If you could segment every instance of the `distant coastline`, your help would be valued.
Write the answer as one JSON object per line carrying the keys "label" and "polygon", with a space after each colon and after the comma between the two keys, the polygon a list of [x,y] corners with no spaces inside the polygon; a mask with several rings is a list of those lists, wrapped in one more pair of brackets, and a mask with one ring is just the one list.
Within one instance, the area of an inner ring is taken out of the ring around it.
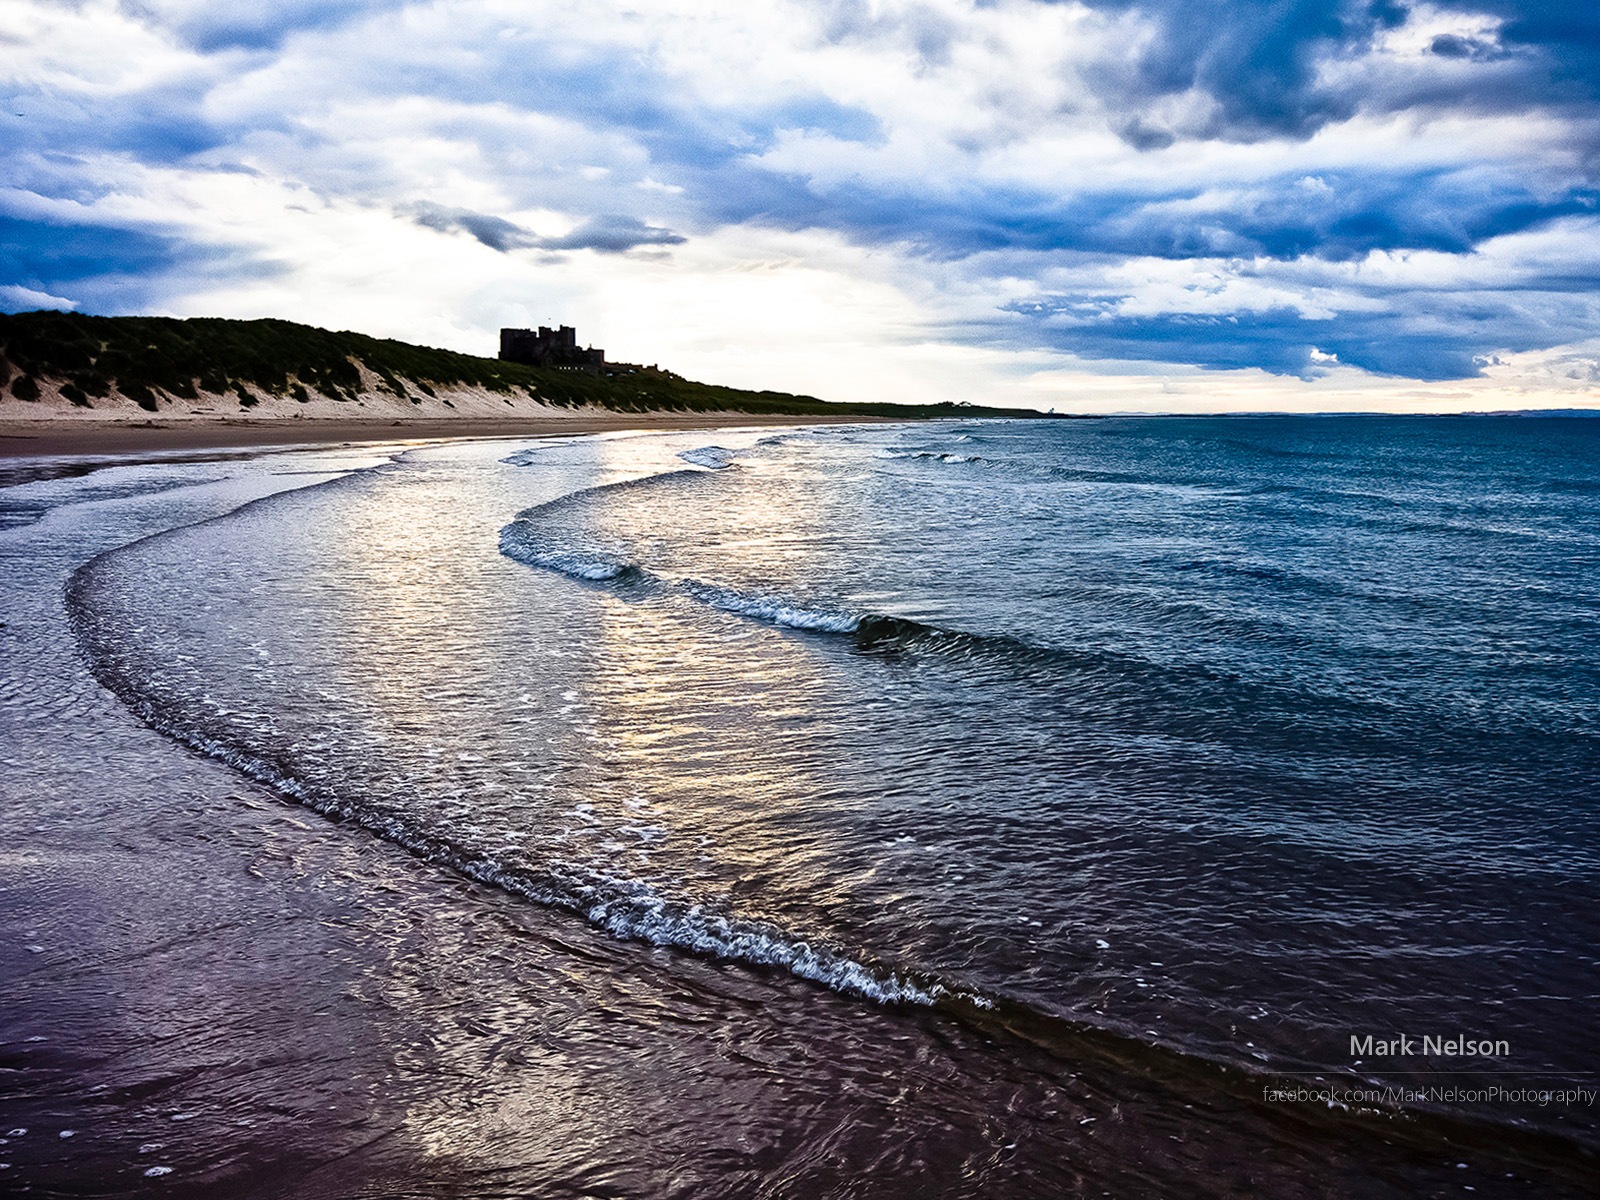
{"label": "distant coastline", "polygon": [[616,423],[686,427],[773,418],[836,421],[970,417],[1033,417],[1045,414],[956,404],[831,403],[809,396],[702,384],[657,367],[598,373],[510,362],[271,319],[104,317],[44,311],[0,316],[0,439],[12,453],[40,453],[42,444],[215,444],[340,440],[398,426],[409,436],[496,436],[534,425],[581,429],[622,427]]}

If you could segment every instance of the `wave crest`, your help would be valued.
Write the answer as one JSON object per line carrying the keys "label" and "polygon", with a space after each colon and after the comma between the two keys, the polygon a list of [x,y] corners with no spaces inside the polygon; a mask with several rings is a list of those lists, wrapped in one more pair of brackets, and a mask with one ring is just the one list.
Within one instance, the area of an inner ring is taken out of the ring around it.
{"label": "wave crest", "polygon": [[526,565],[551,570],[585,582],[609,582],[642,577],[645,573],[635,563],[623,556],[599,549],[561,547],[550,543],[529,523],[519,519],[503,528],[499,541],[500,553]]}
{"label": "wave crest", "polygon": [[192,703],[163,701],[145,681],[130,638],[112,621],[101,618],[93,593],[102,585],[105,556],[79,569],[68,584],[67,601],[70,619],[97,679],[152,728],[315,811],[356,824],[424,859],[526,899],[576,914],[615,936],[705,956],[778,969],[837,991],[883,1004],[931,1005],[958,999],[980,1009],[993,1005],[987,998],[950,987],[932,977],[887,966],[762,921],[725,914],[703,904],[666,896],[643,879],[573,862],[520,863],[463,842],[457,831],[433,826],[405,810],[344,795],[298,771],[281,751],[253,745],[248,732],[233,727],[224,713],[199,711]]}
{"label": "wave crest", "polygon": [[686,462],[712,470],[726,469],[734,465],[732,461],[736,452],[727,448],[714,445],[679,452],[677,457]]}
{"label": "wave crest", "polygon": [[881,448],[874,456],[881,459],[898,460],[921,460],[950,464],[987,463],[991,461],[976,455],[968,455],[947,451],[897,451]]}
{"label": "wave crest", "polygon": [[806,605],[783,596],[744,591],[685,578],[679,585],[680,589],[696,600],[712,607],[789,628],[834,633],[854,633],[859,627],[863,617],[846,609]]}

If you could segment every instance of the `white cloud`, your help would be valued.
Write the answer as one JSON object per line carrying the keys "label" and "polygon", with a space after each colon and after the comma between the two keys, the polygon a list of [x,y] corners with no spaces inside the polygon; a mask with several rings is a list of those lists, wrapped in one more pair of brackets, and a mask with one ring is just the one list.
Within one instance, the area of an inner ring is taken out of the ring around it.
{"label": "white cloud", "polygon": [[71,310],[76,307],[75,303],[67,298],[36,290],[14,285],[0,285],[0,311],[19,312],[43,309]]}
{"label": "white cloud", "polygon": [[[215,254],[218,268],[151,267],[150,292],[167,312],[272,315],[486,352],[500,324],[569,322],[620,357],[658,362],[697,377],[846,398],[1149,406],[1219,395],[1268,404],[1419,403],[1416,384],[1362,376],[1338,334],[1348,328],[1460,336],[1459,312],[1480,302],[1506,314],[1505,344],[1482,344],[1483,378],[1420,392],[1476,405],[1484,388],[1566,396],[1587,386],[1584,352],[1528,344],[1576,339],[1600,273],[1598,218],[1571,210],[1591,170],[1570,114],[1534,102],[1515,110],[1435,103],[1356,109],[1301,136],[1199,136],[1219,122],[1220,98],[1197,85],[1131,95],[1139,62],[1161,30],[1151,13],[1010,0],[879,0],[871,5],[670,0],[549,4],[480,0],[357,8],[347,19],[303,3],[280,9],[185,0],[66,5],[0,0],[0,73],[36,125],[14,124],[0,208],[24,222],[146,231]],[[1107,358],[1115,347],[1073,338],[1088,321],[1216,320],[1299,346],[1315,380]],[[1414,5],[1409,20],[1364,51],[1322,61],[1318,86],[1390,92],[1447,81],[1464,63],[1433,51],[1439,36],[1495,44],[1497,23],[1474,14]],[[543,253],[534,245],[606,218],[688,238],[619,254]],[[530,243],[495,250],[441,222],[425,229],[412,216],[429,204],[526,229]],[[4,294],[73,303],[72,281],[52,282],[48,244]],[[1553,205],[1551,220],[1500,230],[1497,213],[1520,199]],[[1263,238],[1299,220],[1311,248],[1263,247]],[[1340,233],[1388,218],[1422,228],[1393,236]],[[1411,213],[1413,178],[1444,199]],[[1470,254],[1446,244],[1459,225]],[[1321,254],[1336,236],[1354,248]]]}

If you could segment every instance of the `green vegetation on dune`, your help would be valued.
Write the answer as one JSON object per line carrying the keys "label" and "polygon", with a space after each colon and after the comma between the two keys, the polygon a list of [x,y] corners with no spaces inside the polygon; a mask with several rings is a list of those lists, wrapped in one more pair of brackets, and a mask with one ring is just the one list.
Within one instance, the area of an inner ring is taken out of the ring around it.
{"label": "green vegetation on dune", "polygon": [[158,392],[189,400],[203,393],[235,393],[244,408],[259,402],[260,394],[289,395],[304,402],[312,399],[308,388],[337,401],[355,401],[362,391],[362,376],[354,362],[359,359],[394,395],[407,396],[402,380],[415,380],[414,389],[426,393],[425,383],[478,385],[501,393],[527,386],[506,364],[349,333],[338,333],[281,320],[239,321],[215,318],[95,317],[55,311],[0,316],[0,350],[18,379],[66,381],[62,392],[77,404],[108,395],[113,386],[141,406],[155,412]]}
{"label": "green vegetation on dune", "polygon": [[38,400],[40,380],[56,381],[69,402],[88,408],[115,389],[149,411],[156,412],[161,394],[184,399],[233,393],[246,410],[267,394],[309,402],[311,390],[338,401],[355,401],[363,390],[358,361],[377,377],[378,386],[418,404],[441,388],[474,386],[509,397],[515,393],[560,406],[594,405],[619,410],[727,411],[800,415],[877,416],[905,419],[960,416],[1025,416],[1037,414],[960,405],[834,404],[810,397],[767,391],[756,392],[692,382],[666,371],[646,370],[604,376],[553,368],[536,368],[348,332],[335,332],[277,319],[237,320],[217,318],[97,317],[59,311],[0,316],[0,388],[20,400]]}

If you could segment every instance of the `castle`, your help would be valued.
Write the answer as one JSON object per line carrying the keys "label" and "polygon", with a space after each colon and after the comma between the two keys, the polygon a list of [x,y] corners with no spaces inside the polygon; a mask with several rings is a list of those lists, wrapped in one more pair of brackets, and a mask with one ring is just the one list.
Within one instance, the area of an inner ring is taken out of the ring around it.
{"label": "castle", "polygon": [[574,327],[564,326],[554,329],[542,326],[537,329],[501,328],[499,359],[533,366],[575,368],[603,374],[606,365],[603,348],[578,348]]}

